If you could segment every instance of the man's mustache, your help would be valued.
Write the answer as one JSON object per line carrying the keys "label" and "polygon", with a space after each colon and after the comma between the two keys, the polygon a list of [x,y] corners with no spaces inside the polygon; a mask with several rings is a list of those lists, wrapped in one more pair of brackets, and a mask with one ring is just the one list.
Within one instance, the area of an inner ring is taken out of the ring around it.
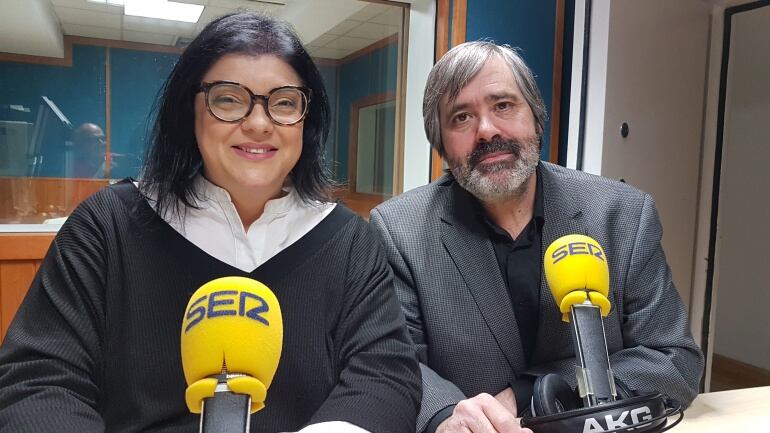
{"label": "man's mustache", "polygon": [[498,152],[509,153],[513,154],[516,159],[519,159],[521,153],[522,145],[519,141],[511,139],[494,138],[492,141],[480,141],[468,157],[468,165],[471,169],[476,167],[480,163],[483,158],[492,153]]}

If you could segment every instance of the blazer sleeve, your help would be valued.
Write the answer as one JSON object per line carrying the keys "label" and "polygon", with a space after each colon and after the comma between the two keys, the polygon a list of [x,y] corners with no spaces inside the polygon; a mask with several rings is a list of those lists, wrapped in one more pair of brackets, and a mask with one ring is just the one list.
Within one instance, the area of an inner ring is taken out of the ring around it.
{"label": "blazer sleeve", "polygon": [[366,223],[360,220],[360,229],[347,257],[345,282],[346,294],[334,338],[341,370],[337,385],[310,421],[311,424],[338,420],[347,421],[372,432],[413,433],[421,395],[419,366],[405,327],[404,320],[392,287],[392,275],[387,265],[379,241]]}
{"label": "blazer sleeve", "polygon": [[[645,193],[637,231],[634,236],[630,262],[623,289],[622,306],[617,306],[622,329],[623,349],[610,354],[610,363],[617,379],[632,389],[643,391],[659,391],[687,407],[697,395],[704,366],[703,354],[693,339],[689,329],[688,313],[672,280],[672,276],[661,245],[662,227],[652,198]],[[571,358],[532,368],[534,373],[558,372],[574,385],[574,359]]]}
{"label": "blazer sleeve", "polygon": [[100,394],[97,378],[101,363],[101,330],[104,317],[98,294],[104,283],[103,246],[81,206],[72,214],[56,236],[11,325],[0,349],[0,432],[101,432],[106,428],[97,408]]}
{"label": "blazer sleeve", "polygon": [[436,414],[466,398],[463,392],[453,383],[443,378],[427,366],[428,360],[428,343],[424,329],[418,292],[415,286],[411,270],[393,238],[385,220],[376,207],[370,214],[370,224],[379,234],[385,249],[385,255],[394,275],[394,286],[404,314],[409,334],[416,348],[422,374],[422,403],[417,419],[416,432],[423,432]]}

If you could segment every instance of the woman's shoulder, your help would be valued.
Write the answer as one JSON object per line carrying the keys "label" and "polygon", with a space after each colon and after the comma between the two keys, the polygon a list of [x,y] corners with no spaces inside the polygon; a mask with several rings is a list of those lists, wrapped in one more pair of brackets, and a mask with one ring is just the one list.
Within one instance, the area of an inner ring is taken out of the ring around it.
{"label": "woman's shoulder", "polygon": [[149,206],[136,186],[129,178],[122,181],[106,186],[88,197],[77,206],[66,220],[62,229],[72,226],[97,226],[104,230],[108,227],[116,228],[125,227],[128,220],[145,213]]}

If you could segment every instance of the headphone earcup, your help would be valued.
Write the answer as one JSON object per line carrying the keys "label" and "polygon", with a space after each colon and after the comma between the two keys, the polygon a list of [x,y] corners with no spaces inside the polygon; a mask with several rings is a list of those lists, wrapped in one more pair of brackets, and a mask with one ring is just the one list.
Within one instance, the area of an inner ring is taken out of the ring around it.
{"label": "headphone earcup", "polygon": [[556,414],[580,408],[582,403],[575,392],[563,378],[557,374],[547,374],[536,379],[533,387],[533,391],[531,409],[533,416],[544,416]]}

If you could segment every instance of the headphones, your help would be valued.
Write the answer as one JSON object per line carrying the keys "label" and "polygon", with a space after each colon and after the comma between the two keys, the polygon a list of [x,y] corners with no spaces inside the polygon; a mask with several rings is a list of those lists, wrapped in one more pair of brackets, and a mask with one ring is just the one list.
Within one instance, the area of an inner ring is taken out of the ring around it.
{"label": "headphones", "polygon": [[[525,416],[521,421],[521,425],[530,429],[535,433],[613,433],[617,432],[650,433],[664,432],[679,423],[683,417],[681,405],[669,406],[666,398],[661,393],[637,393],[628,389],[623,383],[616,383],[618,400],[590,407],[583,407],[583,402],[578,395],[562,377],[556,374],[548,374],[535,379],[530,409],[531,416]],[[667,417],[679,414],[678,419],[667,426]]]}

